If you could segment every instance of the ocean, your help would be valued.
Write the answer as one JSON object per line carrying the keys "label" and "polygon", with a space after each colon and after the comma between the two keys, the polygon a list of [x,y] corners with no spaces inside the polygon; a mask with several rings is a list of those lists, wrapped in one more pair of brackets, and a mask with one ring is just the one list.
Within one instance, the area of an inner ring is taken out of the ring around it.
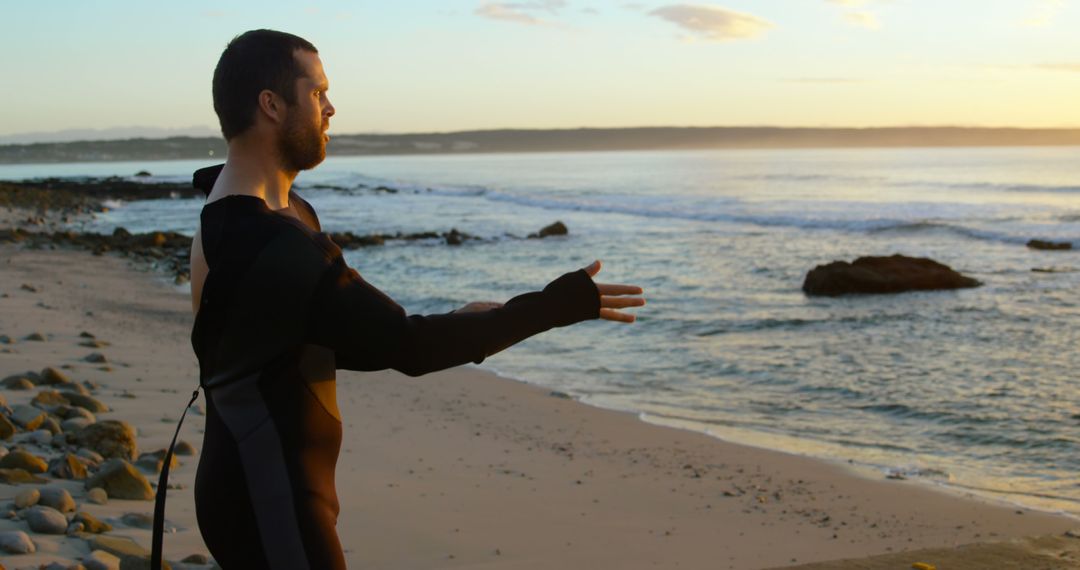
{"label": "ocean", "polygon": [[[892,474],[1039,508],[1080,515],[1080,350],[1080,252],[1030,250],[1024,246],[1031,237],[1080,244],[1080,148],[868,149],[613,152],[332,158],[298,178],[296,188],[318,210],[325,230],[362,234],[458,230],[487,239],[450,247],[437,239],[350,250],[345,257],[361,274],[412,313],[443,313],[473,301],[504,301],[600,258],[599,282],[641,285],[648,301],[633,325],[593,321],[544,333],[486,360],[480,367],[571,395],[591,405],[636,412],[646,421],[705,432],[727,440],[823,458],[881,477]],[[883,296],[807,297],[800,289],[806,272],[820,263],[896,253],[933,258],[985,283],[978,289]],[[194,231],[202,200],[175,199],[114,204],[83,230]],[[0,180],[53,176],[127,176],[146,169],[158,180],[188,180],[192,170],[214,161],[0,165]],[[570,228],[566,237],[522,239],[556,220]]]}

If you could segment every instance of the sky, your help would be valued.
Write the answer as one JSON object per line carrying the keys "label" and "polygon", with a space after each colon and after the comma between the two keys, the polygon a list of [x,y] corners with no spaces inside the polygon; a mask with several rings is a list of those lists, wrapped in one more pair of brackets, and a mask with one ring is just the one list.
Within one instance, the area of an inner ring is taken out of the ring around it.
{"label": "sky", "polygon": [[56,0],[37,2],[8,2],[4,7],[5,32],[1,35],[0,136],[71,129],[105,129],[130,126],[217,131],[209,84],[218,56],[232,37],[251,28],[273,28],[300,35],[317,46],[331,85],[328,94],[337,109],[330,133],[421,132],[506,128],[757,125],[831,127],[940,125],[1080,128],[1080,0],[720,0],[713,2],[562,0],[487,1],[483,0],[237,1]]}

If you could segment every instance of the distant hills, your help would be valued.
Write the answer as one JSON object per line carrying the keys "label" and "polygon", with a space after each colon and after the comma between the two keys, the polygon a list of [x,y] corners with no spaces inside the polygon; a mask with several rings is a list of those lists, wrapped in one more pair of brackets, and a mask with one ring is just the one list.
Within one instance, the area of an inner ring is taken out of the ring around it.
{"label": "distant hills", "polygon": [[[965,128],[961,127],[819,128],[746,127],[644,127],[640,128],[593,128],[542,130],[503,129],[437,133],[332,135],[328,148],[328,155],[381,155],[599,151],[634,150],[804,148],[917,147],[1056,146],[1080,145],[1080,129]],[[28,163],[190,159],[225,156],[226,146],[220,137],[171,136],[166,138],[143,138],[0,145],[0,163]]]}

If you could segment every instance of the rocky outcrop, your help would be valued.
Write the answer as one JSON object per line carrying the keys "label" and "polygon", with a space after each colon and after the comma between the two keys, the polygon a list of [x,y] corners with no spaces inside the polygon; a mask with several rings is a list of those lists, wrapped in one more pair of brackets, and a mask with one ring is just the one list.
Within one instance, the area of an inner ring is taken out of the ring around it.
{"label": "rocky outcrop", "polygon": [[1072,250],[1072,242],[1055,242],[1036,239],[1032,239],[1026,243],[1028,248],[1040,250]]}
{"label": "rocky outcrop", "polygon": [[551,236],[562,235],[568,235],[568,227],[560,221],[555,221],[557,222],[544,227],[537,233],[529,234],[528,238],[533,239],[539,239]]}
{"label": "rocky outcrop", "polygon": [[856,259],[853,263],[838,261],[816,267],[807,274],[802,289],[809,296],[834,296],[850,294],[881,294],[911,291],[944,290],[976,287],[982,284],[974,279],[960,274],[947,266],[929,259],[895,255],[888,257],[864,257]]}

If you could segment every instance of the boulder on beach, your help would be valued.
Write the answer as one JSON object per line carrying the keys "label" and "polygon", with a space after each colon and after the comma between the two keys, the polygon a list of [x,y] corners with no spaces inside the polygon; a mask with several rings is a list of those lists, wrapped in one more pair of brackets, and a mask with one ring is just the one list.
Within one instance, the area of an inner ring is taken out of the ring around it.
{"label": "boulder on beach", "polygon": [[40,497],[38,503],[39,505],[52,508],[62,513],[74,512],[76,509],[76,503],[68,491],[62,487],[50,485],[39,489]]}
{"label": "boulder on beach", "polygon": [[60,406],[69,406],[69,401],[59,392],[55,390],[41,390],[31,401],[31,406],[50,412],[55,412]]}
{"label": "boulder on beach", "polygon": [[95,550],[87,556],[83,558],[83,564],[87,570],[121,570],[121,559],[113,554],[100,550]]}
{"label": "boulder on beach", "polygon": [[20,555],[21,554],[31,554],[36,551],[36,547],[29,537],[24,531],[18,530],[9,530],[0,532],[0,551],[10,554]]}
{"label": "boulder on beach", "polygon": [[39,375],[39,383],[45,385],[68,384],[72,383],[69,377],[63,372],[54,367],[45,367]]}
{"label": "boulder on beach", "polygon": [[104,463],[98,473],[89,478],[85,484],[88,489],[99,487],[104,489],[110,498],[138,500],[153,500],[154,494],[147,479],[132,465],[123,459],[111,459]]}
{"label": "boulder on beach", "polygon": [[41,497],[41,494],[39,490],[35,488],[31,488],[29,489],[25,489],[16,494],[14,498],[14,504],[16,509],[21,509],[28,508],[37,504]]}
{"label": "boulder on beach", "polygon": [[4,415],[0,415],[0,440],[6,440],[11,438],[16,433],[17,429],[15,425]]}
{"label": "boulder on beach", "polygon": [[66,391],[60,393],[62,397],[66,399],[72,407],[76,407],[84,409],[92,413],[100,413],[109,411],[109,407],[92,396],[86,395],[73,391]]}
{"label": "boulder on beach", "polygon": [[97,536],[90,539],[88,543],[91,549],[96,550],[102,550],[121,557],[130,556],[149,556],[150,552],[130,538],[114,536]]}
{"label": "boulder on beach", "polygon": [[49,472],[60,479],[83,480],[87,478],[88,474],[88,469],[87,465],[89,461],[82,459],[71,453],[67,453],[62,456],[54,459],[50,462],[49,468]]}
{"label": "boulder on beach", "polygon": [[38,429],[46,419],[47,415],[45,412],[35,407],[24,405],[15,405],[10,418],[13,422],[27,431],[32,431]]}
{"label": "boulder on beach", "polygon": [[102,488],[97,487],[87,490],[86,497],[87,501],[93,504],[100,505],[105,505],[108,501],[108,497],[107,492]]}
{"label": "boulder on beach", "polygon": [[[167,453],[167,449],[163,449],[153,452],[148,452],[141,454],[135,463],[136,466],[140,468],[156,474],[161,472],[164,464],[164,459]],[[171,456],[170,469],[175,469],[179,464],[178,458],[175,454]]]}
{"label": "boulder on beach", "polygon": [[11,485],[17,485],[25,483],[42,483],[47,482],[47,480],[36,476],[24,469],[16,468],[0,468],[0,483]]}
{"label": "boulder on beach", "polygon": [[21,375],[15,375],[4,379],[0,385],[9,390],[32,390],[36,385],[29,379]]}
{"label": "boulder on beach", "polygon": [[911,291],[943,290],[978,287],[982,284],[974,279],[960,274],[947,266],[929,259],[895,255],[887,257],[860,257],[852,263],[839,261],[817,266],[806,274],[802,289],[809,296],[835,296],[849,294],[884,294]]}
{"label": "boulder on beach", "polygon": [[36,506],[30,508],[26,513],[25,518],[31,530],[36,533],[45,534],[65,534],[68,526],[68,522],[64,514],[57,510],[50,507],[42,506]]}
{"label": "boulder on beach", "polygon": [[135,431],[133,427],[126,422],[115,420],[104,420],[85,427],[75,434],[76,443],[100,454],[106,458],[120,458],[132,461],[137,455],[137,447]]}
{"label": "boulder on beach", "polygon": [[0,468],[7,469],[22,469],[32,474],[43,473],[47,470],[47,464],[43,459],[23,450],[15,450],[0,458]]}
{"label": "boulder on beach", "polygon": [[111,531],[113,527],[108,523],[103,522],[86,512],[79,512],[73,517],[72,522],[78,522],[83,524],[84,531],[88,533],[95,534]]}

